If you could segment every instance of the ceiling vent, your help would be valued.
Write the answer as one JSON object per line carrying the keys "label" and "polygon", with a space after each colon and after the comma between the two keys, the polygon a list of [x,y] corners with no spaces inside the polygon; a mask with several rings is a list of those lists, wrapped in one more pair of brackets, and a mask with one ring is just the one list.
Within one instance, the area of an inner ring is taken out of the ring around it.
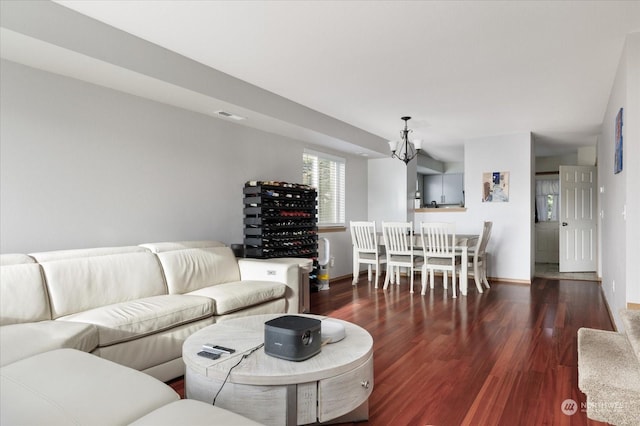
{"label": "ceiling vent", "polygon": [[246,117],[239,116],[222,110],[220,110],[215,112],[215,114],[222,117],[232,119],[237,121],[246,119]]}

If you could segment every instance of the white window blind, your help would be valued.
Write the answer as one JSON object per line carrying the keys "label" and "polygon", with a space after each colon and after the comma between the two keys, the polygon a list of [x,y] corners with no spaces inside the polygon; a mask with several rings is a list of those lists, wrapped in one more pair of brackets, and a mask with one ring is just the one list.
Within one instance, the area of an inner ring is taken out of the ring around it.
{"label": "white window blind", "polygon": [[303,184],[309,185],[317,189],[318,193],[318,226],[345,226],[345,159],[313,151],[305,150],[303,154]]}

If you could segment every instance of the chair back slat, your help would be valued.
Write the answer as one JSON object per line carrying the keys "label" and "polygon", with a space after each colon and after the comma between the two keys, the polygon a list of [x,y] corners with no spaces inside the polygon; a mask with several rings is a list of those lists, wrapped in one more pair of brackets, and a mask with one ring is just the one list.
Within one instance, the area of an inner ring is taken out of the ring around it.
{"label": "chair back slat", "polygon": [[479,239],[479,245],[477,250],[476,250],[479,255],[484,255],[486,248],[488,244],[491,233],[492,227],[492,221],[484,221],[482,233]]}
{"label": "chair back slat", "polygon": [[488,221],[484,221],[481,232],[478,237],[473,253],[475,259],[483,257],[485,253],[491,233],[492,227],[492,222]]}
{"label": "chair back slat", "polygon": [[368,281],[372,281],[372,267],[375,266],[375,288],[378,288],[378,280],[381,264],[386,263],[386,258],[381,255],[381,249],[378,245],[378,237],[376,231],[376,225],[375,221],[351,221],[350,226],[353,250],[353,285],[357,285],[360,272],[360,264],[364,264],[368,265]]}
{"label": "chair back slat", "polygon": [[[434,288],[434,270],[441,270],[443,273],[443,285],[446,290],[448,284],[447,273],[451,271],[452,279],[452,289],[453,297],[456,298],[456,272],[460,273],[461,257],[456,251],[456,235],[454,223],[436,222],[422,222],[420,225],[420,236],[425,260],[424,271],[429,270],[429,279],[431,288]],[[422,294],[425,294],[426,286],[426,281],[423,276],[422,290]]]}
{"label": "chair back slat", "polygon": [[413,226],[413,222],[383,222],[382,226],[385,246],[388,254],[393,255],[408,255],[412,253],[413,249],[413,238],[412,234]]}
{"label": "chair back slat", "polygon": [[352,221],[350,224],[352,238],[352,242],[354,246],[358,251],[366,253],[376,253],[378,248],[377,245],[377,238],[375,221],[370,222],[360,221]]}
{"label": "chair back slat", "polygon": [[423,264],[423,257],[414,253],[414,245],[413,222],[382,222],[383,235],[386,252],[387,270],[385,277],[384,289],[396,280],[399,285],[400,281],[400,268],[408,268],[408,273],[410,277],[410,292],[413,293],[414,271]]}
{"label": "chair back slat", "polygon": [[473,267],[474,280],[479,293],[483,293],[482,283],[486,288],[490,288],[490,287],[487,277],[487,267],[486,250],[492,230],[492,222],[486,220],[483,224],[480,234],[476,239],[475,244],[472,250],[469,254],[467,261],[470,263],[467,265]]}
{"label": "chair back slat", "polygon": [[421,240],[425,255],[430,256],[449,256],[455,251],[456,241],[455,224],[451,223],[437,222],[422,222],[420,228]]}

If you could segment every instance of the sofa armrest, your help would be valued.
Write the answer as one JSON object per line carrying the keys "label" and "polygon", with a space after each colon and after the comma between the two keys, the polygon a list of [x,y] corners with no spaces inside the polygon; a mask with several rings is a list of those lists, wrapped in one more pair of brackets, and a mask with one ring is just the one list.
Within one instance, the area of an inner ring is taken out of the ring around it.
{"label": "sofa armrest", "polygon": [[282,259],[273,260],[263,259],[238,259],[238,264],[240,272],[241,280],[271,281],[284,283],[287,287],[285,295],[287,303],[286,313],[299,313],[299,303],[301,295],[300,267],[297,261],[283,262]]}

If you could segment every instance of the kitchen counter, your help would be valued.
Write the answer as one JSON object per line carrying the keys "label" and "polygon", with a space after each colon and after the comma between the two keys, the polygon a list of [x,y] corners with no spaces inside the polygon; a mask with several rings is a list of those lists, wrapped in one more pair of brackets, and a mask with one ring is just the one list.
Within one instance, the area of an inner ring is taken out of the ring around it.
{"label": "kitchen counter", "polygon": [[444,213],[461,212],[465,212],[468,210],[464,207],[455,207],[450,207],[426,208],[419,208],[415,209],[415,212],[420,213]]}

